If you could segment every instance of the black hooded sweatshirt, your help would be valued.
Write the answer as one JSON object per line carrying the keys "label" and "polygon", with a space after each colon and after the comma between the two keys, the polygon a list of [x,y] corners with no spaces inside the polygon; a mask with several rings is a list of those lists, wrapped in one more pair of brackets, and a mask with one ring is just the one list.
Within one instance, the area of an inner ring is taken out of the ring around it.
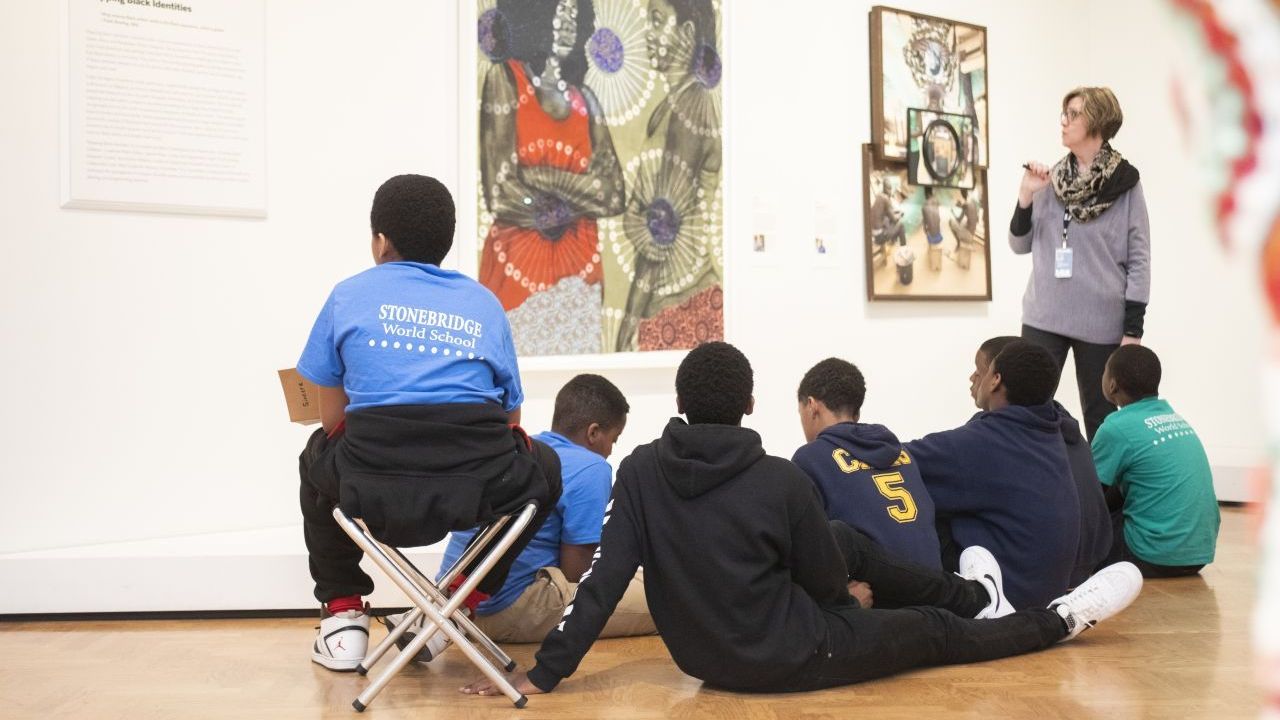
{"label": "black hooded sweatshirt", "polygon": [[646,596],[651,615],[675,663],[684,673],[721,687],[744,690],[766,688],[788,680],[819,651],[828,631],[824,607],[857,606],[847,591],[847,566],[834,540],[812,482],[790,461],[765,454],[758,433],[738,426],[687,423],[674,417],[659,440],[639,447],[620,464],[594,564],[583,577],[561,623],[544,640],[528,679],[545,691],[573,673],[607,621],[639,565],[643,565]]}

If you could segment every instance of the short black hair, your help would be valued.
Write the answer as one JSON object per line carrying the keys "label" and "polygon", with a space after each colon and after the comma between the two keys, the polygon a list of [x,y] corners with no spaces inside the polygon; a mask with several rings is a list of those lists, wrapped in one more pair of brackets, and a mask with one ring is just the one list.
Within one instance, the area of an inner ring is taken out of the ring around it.
{"label": "short black hair", "polygon": [[604,377],[596,374],[579,374],[566,383],[557,393],[552,422],[552,430],[563,435],[574,434],[589,427],[593,423],[612,429],[623,424],[630,408],[625,396],[614,384]]}
{"label": "short black hair", "polygon": [[447,188],[436,179],[422,175],[406,174],[390,178],[379,187],[375,194],[370,215],[371,229],[374,235],[383,234],[404,260],[439,265],[452,247],[456,220],[453,198]]}
{"label": "short black hair", "polygon": [[1160,361],[1154,352],[1144,346],[1138,345],[1124,345],[1115,350],[1107,361],[1110,375],[1124,393],[1134,400],[1157,396],[1162,372]]}
{"label": "short black hair", "polygon": [[992,361],[993,371],[1001,376],[1001,381],[1005,388],[1008,401],[1011,405],[1032,406],[1047,403],[1053,398],[1059,383],[1061,371],[1056,361],[1049,351],[1038,344],[1019,339],[1008,344]]}
{"label": "short black hair", "polygon": [[1011,343],[1022,339],[1017,336],[997,336],[989,339],[982,343],[978,350],[987,357],[989,362],[992,360]]}
{"label": "short black hair", "polygon": [[749,405],[753,388],[753,373],[749,362],[743,353],[731,344],[717,341],[702,344],[690,351],[678,368],[676,378],[676,391],[689,424],[711,424],[739,425]]}
{"label": "short black hair", "polygon": [[803,403],[808,396],[822,402],[828,409],[834,412],[851,415],[859,415],[866,391],[864,376],[856,366],[844,360],[833,357],[817,363],[803,376],[798,389],[798,400]]}

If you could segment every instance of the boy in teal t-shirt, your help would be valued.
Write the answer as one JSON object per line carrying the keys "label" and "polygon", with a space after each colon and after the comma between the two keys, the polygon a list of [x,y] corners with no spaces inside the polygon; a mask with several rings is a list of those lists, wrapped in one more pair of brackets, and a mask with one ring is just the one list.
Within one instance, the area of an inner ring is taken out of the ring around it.
{"label": "boy in teal t-shirt", "polygon": [[1115,530],[1112,551],[1102,565],[1122,560],[1133,561],[1147,578],[1193,575],[1213,560],[1220,519],[1209,462],[1202,444],[1192,427],[1157,394],[1161,373],[1159,360],[1151,350],[1136,344],[1119,347],[1109,358],[1102,381],[1105,397],[1120,408],[1106,418],[1091,442],[1099,480],[1108,488],[1106,494]]}

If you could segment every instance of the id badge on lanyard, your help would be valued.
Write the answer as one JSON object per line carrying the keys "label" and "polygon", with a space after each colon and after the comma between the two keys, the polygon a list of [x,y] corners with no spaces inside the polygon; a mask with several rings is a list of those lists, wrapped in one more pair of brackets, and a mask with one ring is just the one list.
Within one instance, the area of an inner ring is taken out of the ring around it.
{"label": "id badge on lanyard", "polygon": [[1067,245],[1068,229],[1070,222],[1070,214],[1064,210],[1062,238],[1062,245],[1055,250],[1054,277],[1058,279],[1068,279],[1072,277],[1073,265],[1073,249]]}

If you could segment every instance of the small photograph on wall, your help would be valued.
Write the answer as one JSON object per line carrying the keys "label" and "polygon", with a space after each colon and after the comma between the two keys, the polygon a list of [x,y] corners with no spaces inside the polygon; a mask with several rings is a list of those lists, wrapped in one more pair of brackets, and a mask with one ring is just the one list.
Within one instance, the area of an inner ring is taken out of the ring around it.
{"label": "small photograph on wall", "polygon": [[973,189],[912,185],[905,164],[878,159],[871,145],[863,145],[863,208],[868,300],[991,300],[989,225],[986,209],[986,171],[974,170],[976,181]]}
{"label": "small photograph on wall", "polygon": [[908,131],[909,135],[907,157],[908,178],[913,185],[974,189],[974,174],[972,120],[966,116],[912,108],[908,110]]}
{"label": "small photograph on wall", "polygon": [[496,294],[506,310],[520,356],[566,355],[683,349],[723,337],[723,214],[721,196],[723,32],[719,0],[695,0],[676,4],[630,0],[476,0],[473,43],[464,44],[478,72],[478,280]]}
{"label": "small photograph on wall", "polygon": [[910,138],[908,110],[914,108],[967,117],[970,122],[961,138],[961,145],[973,147],[971,159],[976,166],[986,168],[988,155],[986,28],[979,26],[877,5],[870,12],[870,26],[872,118],[872,141],[880,158],[906,160]]}

